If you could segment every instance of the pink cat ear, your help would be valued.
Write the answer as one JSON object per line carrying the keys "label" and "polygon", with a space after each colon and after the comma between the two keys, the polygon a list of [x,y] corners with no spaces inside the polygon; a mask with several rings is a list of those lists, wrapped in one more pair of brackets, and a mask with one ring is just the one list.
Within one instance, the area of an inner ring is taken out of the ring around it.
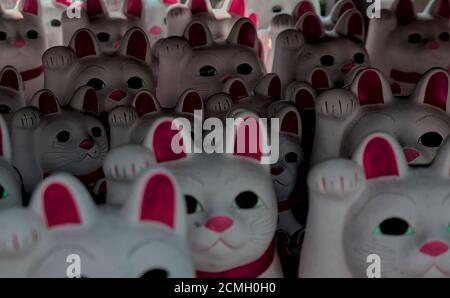
{"label": "pink cat ear", "polygon": [[294,86],[288,88],[286,92],[288,101],[292,102],[294,104],[298,111],[302,111],[306,109],[311,109],[315,107],[316,94],[313,88],[308,84],[303,83],[299,83]]}
{"label": "pink cat ear", "polygon": [[449,19],[450,17],[450,0],[431,0],[428,5],[427,10],[430,14],[436,17],[440,17]]}
{"label": "pink cat ear", "polygon": [[9,66],[6,66],[0,73],[0,86],[7,87],[13,89],[17,91],[24,91],[23,82],[19,72],[13,67]]}
{"label": "pink cat ear", "polygon": [[91,87],[87,86],[82,86],[76,90],[70,100],[69,105],[72,109],[79,111],[92,113],[96,114],[100,114],[100,108],[99,103],[95,89]]}
{"label": "pink cat ear", "polygon": [[418,83],[413,97],[414,97],[417,102],[426,103],[424,104],[432,105],[443,110],[443,111],[447,111],[448,106],[449,94],[449,77],[447,72],[443,69],[432,69],[425,74]]}
{"label": "pink cat ear", "polygon": [[304,37],[307,42],[315,42],[324,36],[324,31],[322,23],[319,16],[318,16],[313,12],[307,12],[301,16],[297,22],[296,27],[303,33]]}
{"label": "pink cat ear", "polygon": [[288,133],[296,136],[301,139],[302,135],[302,128],[300,115],[296,108],[292,106],[287,106],[283,108],[276,114],[276,116],[280,121],[280,132]]}
{"label": "pink cat ear", "polygon": [[233,78],[228,80],[227,80],[224,85],[224,92],[228,94],[233,102],[237,102],[249,96],[247,88],[243,80],[239,78]]}
{"label": "pink cat ear", "polygon": [[330,78],[326,70],[322,68],[318,67],[318,68],[312,70],[311,74],[310,75],[309,81],[312,87],[316,90],[328,89],[332,87],[333,86]]}
{"label": "pink cat ear", "polygon": [[382,133],[374,133],[366,138],[355,152],[354,159],[363,167],[367,179],[373,179],[388,176],[403,176],[407,170],[408,166],[402,148],[394,138],[389,135]]}
{"label": "pink cat ear", "polygon": [[80,29],[75,33],[70,42],[70,46],[75,52],[78,58],[82,58],[88,56],[95,56],[99,53],[99,49],[95,38],[92,32],[87,29]]}
{"label": "pink cat ear", "polygon": [[406,24],[412,21],[416,18],[416,14],[413,1],[411,0],[397,0],[393,5],[393,6],[398,23],[402,24]]}
{"label": "pink cat ear", "polygon": [[143,90],[136,95],[133,102],[133,106],[136,110],[137,113],[139,117],[141,117],[145,115],[157,112],[161,110],[161,108],[158,101],[151,92],[147,91],[148,90]]}
{"label": "pink cat ear", "polygon": [[55,6],[68,7],[70,7],[72,4],[71,0],[54,0],[52,1]]}
{"label": "pink cat ear", "polygon": [[143,30],[139,28],[135,27],[128,30],[125,35],[122,41],[122,46],[121,50],[124,54],[146,62],[150,61],[150,44],[148,40],[147,36]]}
{"label": "pink cat ear", "polygon": [[142,0],[128,0],[124,2],[123,10],[125,15],[130,16],[132,16],[141,19],[143,18],[144,10],[144,4]]}
{"label": "pink cat ear", "polygon": [[162,4],[163,3],[168,6],[179,3],[179,0],[162,0]]}
{"label": "pink cat ear", "polygon": [[233,27],[227,39],[231,43],[252,48],[256,51],[258,50],[258,42],[256,30],[252,22],[246,18],[242,18],[236,22]]}
{"label": "pink cat ear", "polygon": [[361,14],[357,9],[352,9],[354,10],[349,10],[344,13],[338,20],[335,27],[335,30],[338,34],[355,39],[359,41],[364,42],[365,36],[365,28],[363,16]]}
{"label": "pink cat ear", "polygon": [[253,24],[255,28],[258,28],[259,26],[259,18],[257,14],[253,12],[254,13],[250,13],[248,17]]}
{"label": "pink cat ear", "polygon": [[104,15],[107,10],[104,6],[103,1],[101,0],[86,0],[85,5],[88,17],[95,17]]}
{"label": "pink cat ear", "polygon": [[352,0],[340,0],[334,5],[330,14],[332,19],[333,23],[336,23],[339,18],[346,12],[353,9],[356,9],[356,7]]}
{"label": "pink cat ear", "polygon": [[278,75],[274,73],[270,73],[270,74],[265,75],[258,85],[257,85],[254,92],[264,96],[280,99],[278,98],[281,98],[281,81]]}
{"label": "pink cat ear", "polygon": [[60,107],[57,100],[55,95],[49,90],[44,89],[37,92],[33,97],[32,101],[34,105],[38,107],[42,115],[46,115],[58,113],[60,112]]}
{"label": "pink cat ear", "polygon": [[263,146],[266,144],[265,139],[267,136],[267,131],[263,124],[256,115],[249,113],[243,112],[236,115],[235,118],[236,124],[237,122],[235,133],[231,133],[227,130],[227,137],[233,136],[233,140],[227,140],[227,146],[232,146],[232,150],[227,149],[227,152],[233,152],[234,155],[249,158],[257,161],[261,161],[263,157]]}
{"label": "pink cat ear", "polygon": [[203,109],[203,101],[200,95],[197,91],[193,90],[186,90],[181,96],[177,105],[176,110],[181,113],[185,113],[194,114],[195,111],[202,111]]}
{"label": "pink cat ear", "polygon": [[4,159],[10,163],[12,162],[11,149],[11,141],[9,132],[8,127],[3,117],[3,116],[0,115],[0,156]]}
{"label": "pink cat ear", "polygon": [[210,4],[209,0],[188,0],[187,5],[189,7],[190,7],[192,14],[202,13],[203,12],[207,12],[211,10]]}
{"label": "pink cat ear", "polygon": [[23,0],[19,6],[21,8],[20,10],[24,13],[32,14],[33,15],[38,16],[40,12],[40,7],[39,0]]}
{"label": "pink cat ear", "polygon": [[303,0],[298,2],[293,11],[293,13],[292,13],[296,21],[305,14],[309,12],[315,13],[315,9],[313,4],[308,0]]}
{"label": "pink cat ear", "polygon": [[359,72],[356,76],[353,82],[351,87],[352,91],[356,94],[359,100],[360,105],[376,104],[389,103],[392,99],[392,94],[388,83],[383,75],[379,71],[375,69],[368,68]]}
{"label": "pink cat ear", "polygon": [[202,22],[198,21],[192,21],[186,28],[184,34],[185,38],[187,39],[189,44],[192,48],[205,47],[210,45],[213,43],[213,39],[209,30]]}
{"label": "pink cat ear", "polygon": [[228,12],[241,17],[245,17],[246,13],[246,5],[245,0],[229,0],[229,5],[227,10]]}

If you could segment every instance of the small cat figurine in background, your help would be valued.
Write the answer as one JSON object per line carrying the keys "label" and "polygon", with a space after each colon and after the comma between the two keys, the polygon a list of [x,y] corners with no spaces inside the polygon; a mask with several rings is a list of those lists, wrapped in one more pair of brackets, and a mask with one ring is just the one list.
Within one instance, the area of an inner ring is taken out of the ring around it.
{"label": "small cat figurine in background", "polygon": [[88,29],[93,32],[101,49],[108,52],[115,52],[120,46],[122,40],[128,30],[134,27],[138,27],[145,30],[145,12],[143,0],[127,0],[123,1],[123,7],[122,11],[118,11],[108,10],[102,0],[85,0],[81,12],[81,18],[70,18],[67,14],[63,14],[62,19],[63,40],[65,45],[69,44],[74,34],[81,29]]}
{"label": "small cat figurine in background", "polygon": [[155,83],[151,68],[151,53],[149,42],[145,33],[140,28],[131,28],[122,40],[120,49],[113,54],[107,54],[101,51],[100,47],[93,33],[86,29],[79,30],[73,37],[68,47],[54,47],[45,52],[43,59],[45,70],[45,87],[55,93],[61,106],[66,105],[72,94],[79,88],[86,85],[94,88],[97,92],[101,112],[110,112],[114,107],[125,105],[130,106],[135,95],[140,91],[146,89],[153,92]]}
{"label": "small cat figurine in background", "polygon": [[94,89],[86,86],[76,91],[71,100],[69,108],[62,108],[54,94],[48,90],[41,90],[33,98],[33,107],[27,107],[19,110],[13,115],[12,124],[13,164],[19,171],[22,177],[25,191],[30,194],[34,188],[45,176],[58,172],[67,172],[76,176],[87,185],[95,184],[99,179],[103,177],[102,166],[103,161],[108,151],[108,139],[102,123],[95,117],[99,112],[98,100]]}
{"label": "small cat figurine in background", "polygon": [[75,177],[62,173],[53,175],[45,179],[34,191],[29,208],[10,208],[0,212],[0,238],[3,244],[0,250],[0,277],[74,277],[68,275],[66,258],[70,255],[74,254],[79,256],[82,265],[78,277],[92,278],[99,277],[123,277],[162,278],[170,277],[189,278],[195,275],[186,239],[186,221],[185,204],[179,187],[173,175],[160,167],[145,172],[135,183],[132,192],[127,195],[129,199],[123,207],[97,207],[86,189]]}
{"label": "small cat figurine in background", "polygon": [[299,277],[333,277],[337,278],[350,277],[368,277],[368,257],[375,254],[379,257],[380,278],[407,277],[411,278],[426,277],[450,277],[449,242],[450,244],[449,221],[450,204],[449,197],[450,141],[443,145],[431,167],[409,167],[400,146],[392,136],[381,133],[373,133],[366,138],[355,152],[352,160],[338,159],[330,159],[315,166],[308,177],[310,196],[310,205],[306,233],[302,249],[299,273]]}
{"label": "small cat figurine in background", "polygon": [[316,128],[312,156],[312,164],[329,158],[342,157],[349,157],[355,149],[368,134],[375,131],[382,131],[394,135],[402,146],[407,160],[410,164],[419,165],[426,165],[431,163],[438,149],[450,133],[449,82],[449,76],[446,70],[438,69],[432,69],[424,75],[417,85],[414,93],[408,98],[397,98],[392,95],[388,81],[381,72],[375,69],[368,68],[359,72],[351,86],[350,90],[336,89],[325,91],[316,99]]}
{"label": "small cat figurine in background", "polygon": [[367,37],[366,46],[371,61],[371,65],[381,70],[389,80],[393,94],[401,96],[409,96],[413,91],[415,86],[425,72],[434,67],[439,67],[450,70],[450,58],[448,54],[450,50],[450,0],[431,0],[426,10],[421,13],[416,13],[414,9],[414,1],[408,0],[397,0],[393,5],[392,10],[383,10],[380,18],[371,19]]}
{"label": "small cat figurine in background", "polygon": [[43,12],[39,0],[22,0],[12,9],[4,10],[0,7],[0,67],[2,68],[8,65],[15,67],[20,73],[25,86],[25,98],[28,103],[34,93],[43,87],[44,80],[43,69],[41,58],[47,47],[47,41],[43,18]]}
{"label": "small cat figurine in background", "polygon": [[10,66],[5,66],[0,72],[0,113],[9,127],[13,113],[17,110],[25,106],[24,88],[24,84],[19,72],[15,68]]}
{"label": "small cat figurine in background", "polygon": [[151,45],[153,46],[159,39],[167,37],[167,25],[168,21],[167,16],[168,11],[173,7],[180,5],[181,1],[179,0],[144,0],[145,13],[146,19],[146,30],[148,34]]}
{"label": "small cat figurine in background", "polygon": [[214,41],[212,35],[207,26],[198,21],[194,21],[186,28],[185,35],[186,39],[178,37],[169,37],[158,43],[155,48],[159,61],[158,84],[156,93],[162,108],[172,108],[177,104],[177,100],[184,91],[191,88],[199,92],[200,96],[205,99],[221,91],[227,80],[236,77],[242,78],[251,93],[257,84],[263,77],[264,67],[258,56],[258,43],[256,31],[251,22],[244,18],[236,22],[226,41],[220,42]]}

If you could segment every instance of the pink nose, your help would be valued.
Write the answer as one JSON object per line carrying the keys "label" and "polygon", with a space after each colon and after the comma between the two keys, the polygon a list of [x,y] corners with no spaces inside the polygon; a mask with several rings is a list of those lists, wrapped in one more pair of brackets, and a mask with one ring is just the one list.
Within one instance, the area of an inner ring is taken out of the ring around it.
{"label": "pink nose", "polygon": [[275,176],[277,176],[281,174],[284,170],[285,169],[281,166],[275,166],[271,168],[271,174]]}
{"label": "pink nose", "polygon": [[350,72],[353,67],[353,64],[349,63],[347,64],[345,64],[341,69],[342,72],[346,74]]}
{"label": "pink nose", "polygon": [[428,48],[434,50],[440,48],[440,44],[438,42],[434,41],[430,41],[427,45]]}
{"label": "pink nose", "polygon": [[114,44],[114,48],[118,49],[120,46],[120,41],[116,41]]}
{"label": "pink nose", "polygon": [[156,35],[157,36],[161,34],[162,32],[162,28],[160,26],[154,25],[156,26],[152,26],[149,30],[149,31],[152,35]]}
{"label": "pink nose", "polygon": [[25,46],[26,44],[26,42],[22,39],[18,39],[13,42],[13,46],[17,48],[21,48]]}
{"label": "pink nose", "polygon": [[87,150],[91,149],[95,144],[96,143],[92,140],[90,139],[86,139],[82,141],[79,145],[80,148]]}
{"label": "pink nose", "polygon": [[216,216],[211,218],[207,221],[206,226],[209,229],[218,233],[222,233],[228,229],[233,223],[232,219],[226,216]]}
{"label": "pink nose", "polygon": [[404,150],[403,148],[403,152],[405,156],[405,157],[407,160],[407,162],[410,162],[416,159],[420,156],[420,154],[417,150],[409,148],[405,148]]}
{"label": "pink nose", "polygon": [[448,251],[448,246],[446,243],[439,241],[433,241],[426,243],[420,248],[420,252],[424,254],[429,256],[436,257],[443,254]]}
{"label": "pink nose", "polygon": [[116,90],[112,92],[109,97],[113,100],[118,101],[122,100],[126,95],[126,93],[122,90]]}

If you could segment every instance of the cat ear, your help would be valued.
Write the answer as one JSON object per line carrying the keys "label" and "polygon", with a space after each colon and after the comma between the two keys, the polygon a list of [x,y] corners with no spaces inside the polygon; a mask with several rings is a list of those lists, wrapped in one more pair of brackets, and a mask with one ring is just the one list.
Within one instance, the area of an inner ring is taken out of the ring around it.
{"label": "cat ear", "polygon": [[43,115],[47,115],[59,113],[61,109],[58,102],[56,97],[52,91],[46,89],[42,89],[35,94],[32,99],[32,105],[39,108],[40,113]]}
{"label": "cat ear", "polygon": [[76,90],[69,104],[71,108],[78,111],[87,112],[93,113],[98,115],[100,112],[99,102],[97,96],[97,94],[94,88],[87,86],[82,86]]}
{"label": "cat ear", "polygon": [[135,17],[140,19],[144,19],[144,15],[145,13],[143,0],[125,0],[123,4],[123,6],[122,10],[125,15]]}
{"label": "cat ear", "polygon": [[314,89],[309,84],[305,83],[297,83],[289,85],[286,91],[286,99],[294,104],[298,111],[302,111],[306,109],[313,109],[315,106],[316,97],[316,93]]}
{"label": "cat ear", "polygon": [[309,78],[309,81],[312,86],[315,90],[328,89],[332,87],[333,86],[330,78],[327,71],[323,68],[321,67],[317,67],[311,71]]}
{"label": "cat ear", "polygon": [[170,5],[181,3],[180,2],[179,0],[162,0],[161,2],[167,6],[171,6]]}
{"label": "cat ear", "polygon": [[255,93],[268,97],[274,98],[278,99],[281,98],[281,81],[278,75],[274,73],[270,73],[265,75],[255,88]]}
{"label": "cat ear", "polygon": [[324,36],[324,28],[319,16],[318,16],[313,12],[305,12],[299,19],[296,24],[296,27],[303,33],[304,37],[307,42],[315,42]]}
{"label": "cat ear", "polygon": [[6,66],[1,70],[0,75],[0,86],[1,86],[13,89],[19,92],[19,93],[23,93],[24,87],[23,81],[21,76],[20,74],[14,67],[10,66]]}
{"label": "cat ear", "polygon": [[205,47],[210,46],[214,43],[212,35],[210,31],[206,25],[199,21],[194,21],[189,23],[184,32],[184,36],[187,40],[189,44],[192,48]]}
{"label": "cat ear", "polygon": [[12,163],[11,144],[11,140],[8,127],[3,117],[3,116],[0,115],[0,157],[4,158],[7,161],[11,164]]}
{"label": "cat ear", "polygon": [[226,9],[228,12],[237,16],[244,17],[246,16],[246,4],[245,0],[228,0],[226,4],[227,4]]}
{"label": "cat ear", "polygon": [[230,94],[229,95],[231,99],[234,103],[235,103],[249,96],[249,93],[246,86],[245,82],[240,78],[231,78],[226,81],[223,88],[224,93]]}
{"label": "cat ear", "polygon": [[208,0],[188,0],[186,3],[187,7],[189,7],[193,15],[194,14],[208,12],[212,10],[210,1]]}
{"label": "cat ear", "polygon": [[40,1],[38,0],[20,0],[20,2],[16,5],[19,7],[19,11],[21,11],[21,12],[33,15],[38,16],[41,14],[41,10]]}
{"label": "cat ear", "polygon": [[333,24],[334,23],[335,24],[340,17],[346,12],[353,9],[357,9],[357,8],[353,2],[352,0],[340,0],[334,5],[331,11],[330,16]]}
{"label": "cat ear", "polygon": [[280,132],[287,133],[296,137],[300,139],[302,138],[302,130],[301,117],[296,107],[289,105],[285,105],[282,109],[275,114],[275,118],[278,118],[280,122]]}
{"label": "cat ear", "polygon": [[128,30],[122,40],[121,45],[120,52],[124,55],[130,56],[143,61],[150,63],[151,59],[151,52],[150,43],[147,36],[143,30],[137,27],[135,27]]}
{"label": "cat ear", "polygon": [[104,4],[102,0],[86,0],[85,3],[85,7],[87,14],[88,17],[90,18],[95,17],[99,17],[104,16],[107,11],[107,9]]}
{"label": "cat ear", "polygon": [[256,30],[253,24],[249,19],[245,18],[241,18],[234,24],[229,35],[227,39],[228,42],[239,45],[251,48],[258,52],[258,46],[259,46],[257,34]]}
{"label": "cat ear", "polygon": [[73,176],[68,174],[61,173],[52,175],[45,179],[37,188],[33,193],[30,205],[33,211],[40,215],[46,222],[47,228],[52,229],[64,226],[72,226],[87,227],[94,221],[97,210],[89,193],[81,182]]}
{"label": "cat ear", "polygon": [[450,139],[448,136],[447,138],[444,142],[440,147],[436,156],[435,157],[431,166],[434,170],[440,173],[445,177],[450,178]]}
{"label": "cat ear", "polygon": [[371,104],[380,104],[392,102],[393,98],[389,84],[383,74],[379,71],[370,67],[359,72],[356,76],[352,84],[351,89],[352,91],[357,97],[361,106]]}
{"label": "cat ear", "polygon": [[432,105],[445,111],[450,113],[449,100],[450,96],[449,92],[450,85],[448,72],[443,69],[434,68],[436,69],[429,70],[421,79],[416,86],[416,88],[413,97],[417,102]]}
{"label": "cat ear", "polygon": [[313,4],[308,0],[300,0],[294,8],[292,14],[294,17],[295,21],[298,21],[300,17],[309,12],[316,13],[316,10]]}
{"label": "cat ear", "polygon": [[71,6],[72,4],[71,0],[52,0],[53,5],[57,7],[61,7],[66,8]]}
{"label": "cat ear", "polygon": [[181,95],[176,107],[175,110],[180,113],[186,113],[194,115],[194,111],[203,111],[203,107],[204,107],[203,101],[199,93],[196,91],[192,89],[188,89]]}
{"label": "cat ear", "polygon": [[136,94],[134,98],[132,106],[134,107],[139,117],[149,114],[160,112],[162,109],[157,99],[156,98],[150,91],[147,90],[143,90]]}
{"label": "cat ear", "polygon": [[405,24],[409,23],[415,19],[416,19],[416,14],[414,4],[415,3],[411,0],[397,0],[392,6],[393,9],[397,18],[397,22],[401,24]]}
{"label": "cat ear", "polygon": [[365,139],[355,152],[353,159],[361,165],[365,172],[367,179],[373,179],[388,176],[396,176],[401,177],[405,175],[408,169],[408,164],[404,155],[402,148],[396,140],[390,135],[383,133],[374,133],[365,138]]}
{"label": "cat ear", "polygon": [[132,221],[144,223],[151,223],[160,225],[169,228],[185,238],[187,230],[186,225],[186,209],[184,199],[179,186],[174,176],[167,170],[160,167],[154,167],[148,170],[137,179],[133,186],[131,195],[129,199],[122,210],[124,215]]}
{"label": "cat ear", "polygon": [[94,35],[90,30],[86,29],[79,29],[73,36],[69,44],[70,48],[72,48],[78,58],[82,58],[88,56],[94,56],[101,52],[100,48]]}
{"label": "cat ear", "polygon": [[431,0],[428,4],[426,9],[424,10],[426,11],[431,15],[438,18],[445,18],[449,19],[450,17],[450,0]]}
{"label": "cat ear", "polygon": [[364,42],[365,38],[365,28],[363,16],[361,14],[357,9],[353,9],[345,12],[338,20],[335,26],[335,32],[343,36],[349,37],[350,38],[358,40],[356,41]]}

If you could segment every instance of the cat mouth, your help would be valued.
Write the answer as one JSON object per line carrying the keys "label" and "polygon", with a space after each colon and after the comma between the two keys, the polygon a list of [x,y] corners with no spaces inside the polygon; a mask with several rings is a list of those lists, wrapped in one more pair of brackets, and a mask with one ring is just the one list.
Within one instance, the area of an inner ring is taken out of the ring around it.
{"label": "cat mouth", "polygon": [[285,184],[277,180],[274,180],[274,182],[282,186],[288,186],[288,183]]}
{"label": "cat mouth", "polygon": [[425,272],[419,275],[419,276],[423,277],[429,273],[432,272],[433,269],[444,276],[450,276],[450,273],[446,272],[436,264],[433,263]]}
{"label": "cat mouth", "polygon": [[233,250],[235,250],[239,248],[230,244],[223,239],[221,238],[219,238],[210,246],[206,248],[196,251],[199,252],[205,252],[210,250],[214,248],[220,244],[220,243],[225,246]]}

